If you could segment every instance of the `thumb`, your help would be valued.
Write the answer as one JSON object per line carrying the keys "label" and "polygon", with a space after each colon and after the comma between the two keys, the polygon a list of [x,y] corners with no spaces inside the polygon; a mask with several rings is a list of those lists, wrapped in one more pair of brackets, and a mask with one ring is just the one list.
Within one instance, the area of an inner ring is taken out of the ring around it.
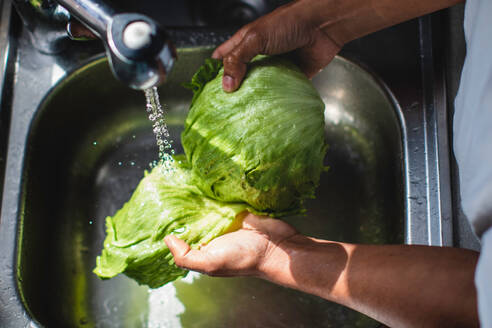
{"label": "thumb", "polygon": [[209,258],[208,254],[197,250],[192,250],[188,244],[182,240],[173,235],[169,235],[164,238],[165,242],[172,254],[174,258],[176,265],[185,269],[197,271],[204,273],[208,273],[210,269],[211,260]]}
{"label": "thumb", "polygon": [[174,258],[179,258],[183,257],[190,251],[190,247],[187,243],[173,235],[169,235],[164,238],[165,242],[172,254]]}
{"label": "thumb", "polygon": [[262,53],[264,48],[263,39],[260,34],[255,28],[250,28],[245,34],[241,41],[228,53],[223,57],[224,71],[223,82],[222,80],[223,87],[226,92],[231,92],[238,89],[246,73],[247,65],[252,58],[261,53]]}

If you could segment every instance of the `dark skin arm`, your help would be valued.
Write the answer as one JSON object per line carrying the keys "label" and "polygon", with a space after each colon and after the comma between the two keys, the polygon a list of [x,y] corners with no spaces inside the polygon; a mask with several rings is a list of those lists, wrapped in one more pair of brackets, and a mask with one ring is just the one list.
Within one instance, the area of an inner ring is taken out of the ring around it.
{"label": "dark skin arm", "polygon": [[165,240],[174,256],[177,265],[213,276],[255,276],[281,285],[317,295],[359,311],[391,327],[471,327],[478,326],[474,272],[479,253],[463,249],[422,246],[394,245],[359,245],[321,240],[300,235],[289,225],[279,220],[259,217],[249,214],[243,220],[242,229],[217,238],[199,250],[191,250],[187,244],[173,236],[167,236]]}
{"label": "dark skin arm", "polygon": [[267,54],[271,55],[289,52],[295,52],[300,67],[310,78],[326,66],[347,42],[392,25],[442,9],[464,1],[461,0],[310,0],[300,0],[288,4],[243,27],[227,41],[216,49],[212,57],[223,60],[225,73],[223,80],[224,91],[233,91],[238,88],[246,72],[246,65],[256,54]]}
{"label": "dark skin arm", "polygon": [[[198,250],[191,250],[187,244],[173,236],[169,236],[165,239],[179,266],[215,276],[254,276],[309,293],[344,305],[368,315],[391,327],[478,327],[478,321],[474,275],[478,253],[464,249],[421,246],[395,245],[359,245],[321,240],[300,235],[291,227],[282,221],[269,218],[261,218],[250,214],[244,219],[242,229],[220,237]],[[225,72],[223,80],[224,89],[230,92],[238,88],[246,72],[246,65],[256,54],[279,54],[287,52],[294,52],[303,71],[310,77],[326,66],[347,42],[381,29],[462,2],[457,0],[300,0],[282,7],[239,30],[232,38],[216,49],[212,57],[223,59]]]}

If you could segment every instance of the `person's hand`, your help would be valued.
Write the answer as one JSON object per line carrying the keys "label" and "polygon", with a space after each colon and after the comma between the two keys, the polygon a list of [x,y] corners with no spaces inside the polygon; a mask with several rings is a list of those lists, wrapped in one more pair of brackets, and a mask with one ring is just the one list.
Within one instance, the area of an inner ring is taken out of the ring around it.
{"label": "person's hand", "polygon": [[244,212],[245,216],[240,230],[220,236],[198,250],[190,249],[189,245],[175,236],[169,235],[165,237],[165,241],[174,257],[176,264],[180,267],[214,276],[261,276],[263,267],[267,264],[270,256],[281,243],[297,234],[296,230],[286,223],[279,220],[266,217],[261,217]]}
{"label": "person's hand", "polygon": [[248,62],[255,56],[259,54],[274,55],[294,51],[301,70],[310,78],[327,65],[339,51],[342,45],[336,41],[320,28],[316,15],[315,5],[309,0],[292,2],[274,11],[243,27],[228,40],[217,48],[212,55],[213,58],[222,59],[224,66],[223,89],[229,93],[238,89],[245,75]]}

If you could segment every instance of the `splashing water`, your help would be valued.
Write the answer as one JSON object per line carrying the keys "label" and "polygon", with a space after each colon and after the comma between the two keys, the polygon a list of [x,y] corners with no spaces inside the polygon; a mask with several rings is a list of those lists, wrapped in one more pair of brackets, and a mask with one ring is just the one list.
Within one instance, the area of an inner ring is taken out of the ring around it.
{"label": "splashing water", "polygon": [[158,156],[158,160],[150,164],[151,168],[161,165],[165,172],[170,172],[174,171],[174,160],[172,156],[176,153],[172,147],[172,140],[169,139],[170,135],[164,119],[164,110],[160,103],[157,87],[153,87],[148,89],[144,90],[146,99],[146,109],[149,119],[152,123],[153,130],[159,151]]}

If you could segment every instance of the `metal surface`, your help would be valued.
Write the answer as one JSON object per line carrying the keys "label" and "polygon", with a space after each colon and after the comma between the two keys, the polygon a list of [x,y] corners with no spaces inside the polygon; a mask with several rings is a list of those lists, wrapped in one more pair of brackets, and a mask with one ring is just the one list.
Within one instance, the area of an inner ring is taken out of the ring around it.
{"label": "metal surface", "polygon": [[[10,44],[9,40],[10,38],[10,26],[11,4],[11,0],[2,0],[0,3],[0,93],[4,88],[4,83],[6,76],[7,67],[7,63],[10,52]],[[0,111],[2,107],[1,102],[2,100],[0,96]]]}
{"label": "metal surface", "polygon": [[[123,277],[109,281],[101,281],[92,273],[95,257],[99,254],[104,237],[104,218],[114,213],[128,199],[149,163],[156,159],[157,150],[151,128],[144,109],[143,94],[132,92],[113,81],[106,62],[98,61],[82,68],[64,80],[48,95],[34,115],[27,140],[28,146],[22,172],[22,185],[18,261],[19,288],[25,304],[34,318],[45,326],[75,326],[81,322],[91,325],[102,324],[112,326],[125,325],[134,326],[147,319],[144,314],[150,309],[146,288],[138,288],[133,281]],[[324,163],[332,168],[322,179],[317,198],[307,204],[307,217],[288,218],[303,233],[327,239],[369,243],[403,243],[403,218],[404,212],[402,147],[398,116],[399,109],[381,85],[369,74],[351,62],[338,58],[313,80],[326,104],[326,139],[331,146]],[[160,90],[161,98],[168,108],[167,120],[177,153],[182,151],[179,138],[192,94],[181,86],[211,53],[211,49],[195,48],[182,51],[175,72]],[[273,314],[271,306],[283,298],[284,307],[292,309],[321,302],[297,292],[285,293],[280,286],[264,286],[272,295],[236,305],[240,308],[256,307],[260,301],[265,311],[244,319],[251,326],[266,314],[278,321],[281,312]],[[336,304],[323,302],[323,315],[289,318],[293,326],[316,326],[321,322],[330,322],[336,326],[342,323],[341,318],[348,323],[369,320]],[[232,279],[228,290],[239,294],[252,293],[250,298],[259,294],[236,285]],[[223,327],[235,326],[232,315],[224,315]],[[105,303],[120,300],[110,314],[105,307]],[[201,281],[196,293],[204,293],[208,288]],[[214,298],[221,300],[228,296],[217,291]],[[51,294],[51,303],[44,302],[46,294]],[[257,286],[253,278],[248,285]],[[183,307],[188,305],[183,298]]]}
{"label": "metal surface", "polygon": [[[453,246],[451,193],[450,180],[450,160],[449,147],[442,147],[448,144],[449,137],[447,127],[447,111],[441,109],[446,108],[446,91],[443,83],[444,79],[443,67],[434,63],[432,40],[433,34],[431,16],[419,18],[419,28],[422,53],[421,59],[423,91],[424,129],[425,168],[427,179],[426,197],[427,211],[427,229],[408,234],[412,237],[408,242],[414,244],[426,244],[442,246]],[[410,221],[408,226],[410,230],[421,230],[420,224]]]}
{"label": "metal surface", "polygon": [[[11,0],[2,0],[0,3],[0,186],[3,186],[5,165],[6,159],[6,146],[9,131],[10,111],[8,107],[9,101],[10,101],[9,84],[12,80],[13,62],[10,58],[13,52],[13,48],[11,44]],[[2,189],[0,189],[0,200],[2,197]]]}
{"label": "metal surface", "polygon": [[25,25],[30,32],[28,35],[30,40],[37,50],[46,54],[56,54],[61,52],[67,48],[68,44],[68,38],[65,29],[65,25],[69,15],[67,11],[53,2],[39,2],[36,6],[28,0],[13,0],[12,2],[16,8]]}
{"label": "metal surface", "polygon": [[75,17],[83,23],[100,37],[104,40],[106,37],[107,28],[111,22],[112,18],[117,12],[103,1],[58,0],[58,2],[70,12]]}
{"label": "metal surface", "polygon": [[[150,129],[145,117],[143,94],[128,89],[113,79],[104,63],[98,62],[84,66],[89,56],[102,52],[98,43],[75,43],[59,56],[45,56],[32,47],[25,29],[19,36],[19,44],[10,60],[16,62],[15,82],[5,86],[4,91],[12,95],[10,131],[0,222],[0,327],[59,326],[96,326],[97,315],[107,315],[109,322],[123,324],[124,318],[138,320],[132,313],[144,313],[148,296],[124,277],[104,282],[95,279],[90,271],[103,234],[101,225],[105,215],[111,214],[125,201],[149,161],[156,154]],[[448,204],[445,198],[446,179],[444,151],[448,146],[437,110],[442,110],[439,94],[423,90],[437,84],[440,77],[429,74],[429,67],[422,59],[433,55],[425,52],[426,42],[420,43],[418,22],[412,21],[353,42],[345,47],[342,54],[376,73],[369,73],[348,61],[339,59],[330,74],[317,77],[314,81],[324,96],[327,107],[327,138],[332,146],[327,159],[332,169],[324,176],[317,200],[310,206],[319,210],[314,217],[329,218],[321,224],[312,224],[301,231],[338,240],[374,242],[438,244],[449,239],[444,222]],[[171,38],[184,49],[175,70],[161,90],[162,100],[171,110],[169,121],[173,135],[178,135],[189,96],[179,85],[180,80],[187,79],[208,53],[199,46],[215,46],[231,34],[212,30],[183,29],[170,31]],[[343,308],[329,306],[327,317],[334,320],[361,318]],[[277,296],[266,284],[256,288]],[[392,98],[379,79],[388,85],[399,105]],[[105,302],[104,293],[117,296]],[[309,221],[292,218],[294,225]],[[75,74],[64,80],[65,75],[75,69]],[[434,210],[436,199],[441,210]],[[343,80],[344,88],[336,87]]]}

